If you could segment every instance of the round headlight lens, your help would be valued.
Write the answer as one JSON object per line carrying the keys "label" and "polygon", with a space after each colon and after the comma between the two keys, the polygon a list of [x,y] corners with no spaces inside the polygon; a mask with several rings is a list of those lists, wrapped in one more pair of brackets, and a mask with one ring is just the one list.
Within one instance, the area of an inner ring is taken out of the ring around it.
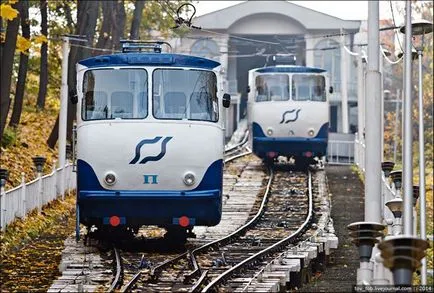
{"label": "round headlight lens", "polygon": [[267,134],[270,136],[273,135],[273,131],[272,128],[268,128],[267,130]]}
{"label": "round headlight lens", "polygon": [[312,137],[314,136],[315,132],[313,129],[311,129],[308,131],[308,135]]}
{"label": "round headlight lens", "polygon": [[116,176],[112,173],[108,173],[107,175],[106,173],[105,179],[105,183],[108,185],[113,185],[116,181]]}
{"label": "round headlight lens", "polygon": [[194,174],[190,173],[186,173],[188,174],[185,174],[184,179],[184,183],[189,186],[193,185],[195,182],[195,178]]}

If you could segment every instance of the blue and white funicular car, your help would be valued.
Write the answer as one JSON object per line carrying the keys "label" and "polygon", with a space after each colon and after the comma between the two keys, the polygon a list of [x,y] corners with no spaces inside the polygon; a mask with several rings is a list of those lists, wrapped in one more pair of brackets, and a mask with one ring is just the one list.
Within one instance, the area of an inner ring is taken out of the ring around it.
{"label": "blue and white funicular car", "polygon": [[316,162],[315,158],[321,158],[326,155],[329,129],[329,104],[327,94],[333,92],[332,87],[328,88],[328,80],[326,70],[318,68],[292,65],[277,65],[249,70],[248,119],[250,138],[253,152],[268,164],[272,164],[279,156],[295,159],[295,164],[304,169],[310,164]]}
{"label": "blue and white funicular car", "polygon": [[124,43],[124,53],[99,56],[80,61],[77,66],[77,91],[78,97],[76,153],[77,163],[77,222],[90,227],[95,226],[103,231],[127,229],[136,232],[143,225],[157,225],[167,229],[167,235],[186,236],[196,225],[211,226],[218,224],[221,218],[224,139],[223,107],[229,107],[230,96],[221,92],[218,80],[219,63],[205,58],[175,54],[161,53],[161,44],[151,44],[153,52],[142,52],[150,44]]}

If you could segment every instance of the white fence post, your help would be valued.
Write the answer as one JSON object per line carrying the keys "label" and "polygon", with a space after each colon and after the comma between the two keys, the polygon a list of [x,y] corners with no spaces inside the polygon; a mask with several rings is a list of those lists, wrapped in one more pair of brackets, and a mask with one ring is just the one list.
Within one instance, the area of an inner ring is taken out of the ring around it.
{"label": "white fence post", "polygon": [[[0,230],[4,230],[8,224],[12,222],[17,218],[25,219],[28,212],[36,208],[40,214],[43,205],[58,197],[61,190],[60,185],[60,178],[65,177],[63,191],[75,188],[75,182],[72,176],[72,168],[69,163],[65,164],[64,168],[59,168],[53,167],[53,171],[49,174],[43,176],[42,170],[45,158],[35,156],[34,161],[37,171],[36,179],[26,182],[25,172],[21,173],[21,182],[18,186],[6,191],[4,187],[7,177],[7,169],[0,169],[0,183],[3,185],[0,191]],[[56,174],[59,172],[63,172],[63,174]]]}
{"label": "white fence post", "polygon": [[61,168],[61,192],[62,200],[64,200],[65,194],[65,174],[66,174],[65,170],[66,162],[62,167],[61,165],[62,170]]}
{"label": "white fence post", "polygon": [[[6,212],[5,203],[5,195],[6,197],[4,185],[5,183],[2,182],[1,184],[0,191],[0,225],[1,231],[4,231],[6,225],[5,224],[5,216]],[[4,179],[0,179],[1,181],[5,181]]]}
{"label": "white fence post", "polygon": [[57,161],[55,160],[53,160],[53,179],[55,186],[55,195],[56,199],[58,194],[59,194],[59,187],[57,183],[57,176],[58,178],[56,165]]}
{"label": "white fence post", "polygon": [[37,198],[38,208],[37,206],[38,213],[41,213],[42,209],[42,201],[43,191],[42,176],[42,172],[38,172],[37,174],[38,180],[38,187]]}
{"label": "white fence post", "polygon": [[26,216],[26,190],[25,173],[23,172],[20,174],[22,175],[21,184],[21,203],[20,212],[20,216],[23,220]]}

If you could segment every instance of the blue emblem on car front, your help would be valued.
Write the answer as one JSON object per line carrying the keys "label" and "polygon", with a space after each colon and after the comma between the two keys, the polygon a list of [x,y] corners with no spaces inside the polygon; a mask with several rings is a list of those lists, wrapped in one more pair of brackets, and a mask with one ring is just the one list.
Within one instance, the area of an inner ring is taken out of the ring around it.
{"label": "blue emblem on car front", "polygon": [[[143,145],[148,144],[154,144],[159,142],[162,138],[161,136],[158,136],[152,139],[144,139],[137,144],[135,150],[135,157],[131,160],[129,164],[134,164],[138,162],[140,158],[140,151]],[[164,157],[166,153],[166,147],[167,143],[174,137],[167,137],[162,140],[161,145],[161,149],[160,153],[156,156],[147,156],[140,161],[139,164],[144,164],[151,161],[157,161]]]}
{"label": "blue emblem on car front", "polygon": [[[292,109],[294,110],[285,111],[282,116],[282,118],[280,122],[280,124],[285,123],[285,124],[287,123],[296,121],[298,119],[298,115],[301,110],[302,109]],[[295,117],[291,118],[288,119],[286,116],[295,112]]]}

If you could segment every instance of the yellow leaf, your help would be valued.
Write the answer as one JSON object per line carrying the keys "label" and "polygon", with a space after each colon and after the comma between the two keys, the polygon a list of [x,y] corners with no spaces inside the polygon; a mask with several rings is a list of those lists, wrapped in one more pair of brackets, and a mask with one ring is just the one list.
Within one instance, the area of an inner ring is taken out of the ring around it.
{"label": "yellow leaf", "polygon": [[47,43],[48,41],[47,37],[44,35],[41,35],[34,37],[34,42],[37,44]]}
{"label": "yellow leaf", "polygon": [[0,7],[1,12],[0,15],[1,17],[6,19],[10,21],[17,17],[18,13],[18,10],[15,9],[10,6],[11,5],[5,4],[1,4]]}
{"label": "yellow leaf", "polygon": [[16,46],[17,50],[22,53],[28,55],[28,49],[30,48],[31,44],[30,40],[23,37],[19,35],[17,37],[17,41]]}
{"label": "yellow leaf", "polygon": [[8,0],[9,4],[14,4],[18,2],[18,0],[9,0],[9,2]]}

